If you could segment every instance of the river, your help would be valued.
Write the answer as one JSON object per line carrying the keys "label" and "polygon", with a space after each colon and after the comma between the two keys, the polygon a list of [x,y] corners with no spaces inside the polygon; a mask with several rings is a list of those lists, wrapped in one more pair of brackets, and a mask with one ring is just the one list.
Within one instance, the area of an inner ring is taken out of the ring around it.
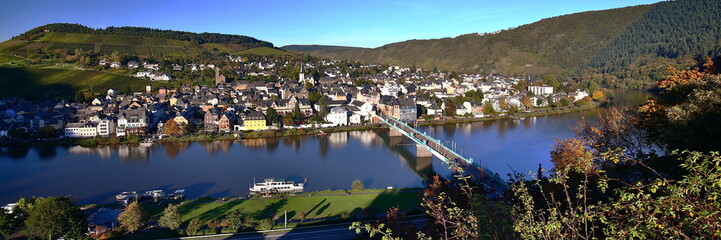
{"label": "river", "polygon": [[[185,188],[188,199],[203,196],[245,196],[254,178],[275,177],[302,181],[307,178],[306,191],[330,189],[349,189],[354,179],[361,179],[366,188],[384,188],[423,187],[423,180],[435,173],[448,174],[447,166],[436,159],[415,159],[415,147],[406,139],[387,136],[387,129],[329,134],[325,136],[309,136],[230,141],[158,144],[151,147],[127,146],[107,146],[94,148],[66,147],[0,148],[0,204],[11,203],[22,197],[70,195],[81,204],[112,202],[115,194],[124,191],[143,191],[157,189],[168,191],[178,188]],[[513,171],[523,172],[536,171],[540,165],[544,168],[550,168],[549,153],[556,139],[573,137],[569,127],[582,117],[594,120],[602,108],[580,112],[515,120],[500,120],[419,128],[443,141],[454,142],[458,151],[503,176]],[[640,104],[646,97],[645,92],[615,91],[616,104]]]}

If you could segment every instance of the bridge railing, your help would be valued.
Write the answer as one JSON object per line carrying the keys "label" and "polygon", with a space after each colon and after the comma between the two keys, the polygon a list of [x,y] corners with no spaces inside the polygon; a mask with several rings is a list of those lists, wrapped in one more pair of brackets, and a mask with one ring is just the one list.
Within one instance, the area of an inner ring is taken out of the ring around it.
{"label": "bridge railing", "polygon": [[421,132],[407,124],[407,123],[400,121],[392,117],[390,117],[385,114],[381,113],[379,116],[387,121],[392,122],[393,122],[395,128],[399,124],[404,126],[414,132],[422,135],[436,143],[436,145],[442,148],[447,152],[452,154],[456,156],[454,157],[469,163],[473,163],[473,159],[471,158],[466,158],[459,154],[453,150],[452,150],[442,142],[434,137],[430,136],[425,132]]}
{"label": "bridge railing", "polygon": [[[481,166],[475,163],[472,158],[466,158],[454,151],[444,144],[439,140],[429,135],[425,132],[421,132],[416,129],[408,124],[385,114],[381,113],[377,116],[392,127],[396,127],[405,132],[409,133],[407,129],[413,132],[421,135],[443,149],[448,153],[456,156],[454,157],[448,157],[442,152],[435,149],[434,150],[449,160],[453,160],[460,159],[473,166],[476,167],[489,177],[495,179],[497,183],[499,183],[502,188],[506,189],[504,190],[510,189],[510,186],[497,174],[484,167]],[[428,147],[433,148],[433,146],[429,145],[428,146],[428,142],[421,141],[417,138],[411,135],[409,138],[418,143],[423,143]],[[405,127],[405,129],[398,126],[399,125]]]}

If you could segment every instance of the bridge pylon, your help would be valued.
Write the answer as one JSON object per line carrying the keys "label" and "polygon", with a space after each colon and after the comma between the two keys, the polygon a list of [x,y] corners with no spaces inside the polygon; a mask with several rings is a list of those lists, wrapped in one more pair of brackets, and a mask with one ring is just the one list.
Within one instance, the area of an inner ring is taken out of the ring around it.
{"label": "bridge pylon", "polygon": [[404,134],[400,131],[394,128],[390,128],[389,135],[389,136],[394,137],[402,137],[403,135]]}
{"label": "bridge pylon", "polygon": [[416,156],[419,158],[429,158],[433,157],[433,153],[427,149],[425,145],[417,144],[416,145]]}

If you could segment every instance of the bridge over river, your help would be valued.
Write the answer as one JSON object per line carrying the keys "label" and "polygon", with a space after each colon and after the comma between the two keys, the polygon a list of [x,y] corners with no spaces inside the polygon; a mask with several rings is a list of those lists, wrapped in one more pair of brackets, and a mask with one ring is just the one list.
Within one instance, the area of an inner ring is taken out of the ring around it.
{"label": "bridge over river", "polygon": [[463,168],[469,174],[473,176],[482,177],[485,183],[492,191],[501,194],[510,189],[508,183],[502,179],[499,175],[475,163],[472,158],[465,157],[439,140],[434,138],[426,133],[419,131],[406,123],[384,114],[380,113],[373,116],[390,127],[390,136],[404,136],[415,142],[417,147],[416,153],[417,157],[436,157],[447,164],[456,164]]}

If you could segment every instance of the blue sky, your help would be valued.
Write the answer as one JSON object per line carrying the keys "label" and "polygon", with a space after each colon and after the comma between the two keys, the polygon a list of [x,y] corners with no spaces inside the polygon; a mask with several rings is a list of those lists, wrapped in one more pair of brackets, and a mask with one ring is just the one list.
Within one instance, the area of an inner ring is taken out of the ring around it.
{"label": "blue sky", "polygon": [[109,26],[137,26],[195,32],[214,32],[245,35],[272,42],[277,46],[292,44],[313,44],[374,47],[403,40],[454,37],[462,34],[491,32],[534,22],[544,18],[591,10],[598,10],[653,3],[659,0],[567,0],[509,0],[431,1],[382,1],[370,0],[364,1],[346,0],[324,1],[281,0],[195,1],[171,1],[165,0],[143,1],[128,0],[124,1],[31,1],[2,1],[0,3],[0,41],[4,41],[35,27],[43,25],[46,17],[49,23],[67,22],[80,24],[95,28],[103,28]]}

